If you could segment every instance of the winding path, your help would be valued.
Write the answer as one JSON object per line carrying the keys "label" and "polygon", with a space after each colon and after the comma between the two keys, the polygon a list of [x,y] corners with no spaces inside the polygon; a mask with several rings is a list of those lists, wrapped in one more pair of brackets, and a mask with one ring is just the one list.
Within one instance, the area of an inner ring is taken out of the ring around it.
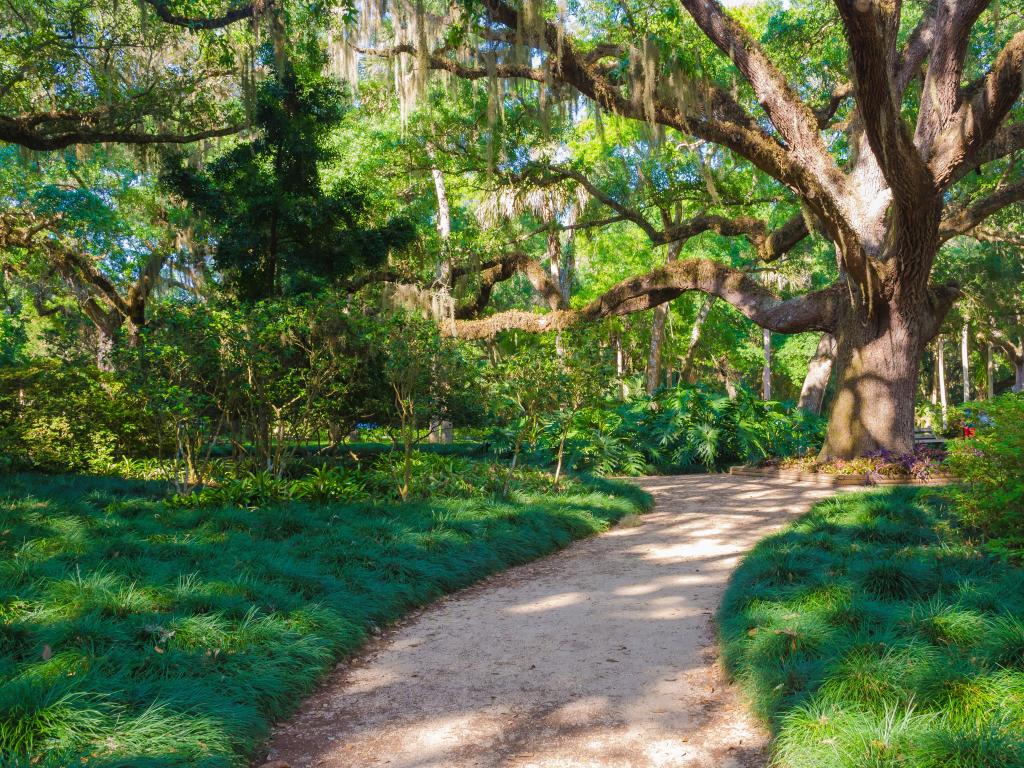
{"label": "winding path", "polygon": [[350,768],[744,768],[763,765],[765,734],[745,713],[732,686],[725,683],[716,659],[712,619],[729,575],[743,553],[764,536],[833,491],[784,481],[706,475],[648,478],[638,482],[655,496],[656,508],[636,526],[618,526],[608,533],[575,543],[563,552],[509,571],[434,604],[376,640],[357,660],[340,666],[294,718],[276,730],[267,759],[276,766]]}

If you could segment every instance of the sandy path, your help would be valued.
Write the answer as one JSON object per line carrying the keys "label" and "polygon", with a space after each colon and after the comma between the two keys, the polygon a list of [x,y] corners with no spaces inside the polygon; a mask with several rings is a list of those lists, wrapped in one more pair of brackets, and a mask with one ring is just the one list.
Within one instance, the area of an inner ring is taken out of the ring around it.
{"label": "sandy path", "polygon": [[419,768],[667,768],[672,767],[743,768],[762,765],[765,733],[745,714],[733,688],[725,683],[716,662],[711,621],[731,569],[755,542],[833,491],[781,481],[708,475],[647,478],[639,482],[656,497],[656,507],[637,527],[623,527],[575,544],[559,554],[511,570],[436,603],[382,637],[353,663],[341,665],[294,719],[276,730],[267,759],[296,768],[305,766]]}

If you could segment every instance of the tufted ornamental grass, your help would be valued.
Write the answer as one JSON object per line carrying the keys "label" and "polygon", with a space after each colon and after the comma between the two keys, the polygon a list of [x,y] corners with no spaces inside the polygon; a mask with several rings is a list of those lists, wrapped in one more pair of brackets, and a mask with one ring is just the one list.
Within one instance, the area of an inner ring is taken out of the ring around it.
{"label": "tufted ornamental grass", "polygon": [[633,486],[596,480],[575,484],[569,493],[514,493],[507,499],[480,498],[379,505],[310,504],[295,502],[252,509],[232,507],[175,508],[164,504],[157,484],[89,477],[20,475],[0,478],[0,764],[8,768],[88,766],[217,768],[244,765],[274,720],[287,715],[334,662],[356,650],[372,630],[433,599],[504,568],[553,551],[649,505],[649,496]]}
{"label": "tufted ornamental grass", "polygon": [[966,542],[937,491],[897,488],[878,492],[843,495],[820,503],[789,528],[761,542],[745,559],[730,583],[719,617],[725,662],[759,714],[774,730],[773,765],[777,768],[1024,768],[1024,572]]}

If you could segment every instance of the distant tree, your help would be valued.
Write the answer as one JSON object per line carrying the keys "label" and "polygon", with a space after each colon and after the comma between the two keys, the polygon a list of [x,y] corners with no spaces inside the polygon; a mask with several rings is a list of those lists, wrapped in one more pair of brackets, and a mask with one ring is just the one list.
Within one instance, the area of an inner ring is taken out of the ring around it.
{"label": "distant tree", "polygon": [[190,169],[180,158],[169,163],[164,175],[166,183],[208,218],[217,237],[215,261],[241,299],[255,300],[298,290],[345,275],[360,267],[374,267],[384,262],[392,249],[403,247],[413,240],[414,229],[408,218],[396,216],[376,225],[364,191],[338,175],[329,187],[322,179],[322,168],[335,158],[328,141],[329,133],[338,126],[348,107],[348,97],[338,81],[316,74],[299,74],[290,69],[280,78],[263,82],[257,95],[255,121],[258,136],[224,153],[205,170]]}

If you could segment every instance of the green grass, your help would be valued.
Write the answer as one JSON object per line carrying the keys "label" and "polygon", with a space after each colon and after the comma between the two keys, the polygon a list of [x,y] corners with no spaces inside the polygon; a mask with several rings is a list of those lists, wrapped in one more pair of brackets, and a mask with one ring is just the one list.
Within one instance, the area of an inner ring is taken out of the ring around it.
{"label": "green grass", "polygon": [[0,765],[11,767],[118,766],[243,766],[274,720],[288,714],[335,660],[355,651],[373,629],[393,621],[412,608],[511,565],[551,552],[649,504],[649,497],[634,486],[593,480],[566,494],[515,494],[509,499],[448,500],[387,506],[287,505],[252,510],[235,508],[174,509],[163,504],[157,484],[75,476],[0,476]]}
{"label": "green grass", "polygon": [[761,542],[746,558],[731,581],[719,615],[725,663],[745,691],[756,713],[770,724],[775,734],[773,757],[776,768],[1024,768],[1024,571],[988,556],[964,540],[936,491],[897,488],[880,492],[843,495],[821,503],[786,530]]}

